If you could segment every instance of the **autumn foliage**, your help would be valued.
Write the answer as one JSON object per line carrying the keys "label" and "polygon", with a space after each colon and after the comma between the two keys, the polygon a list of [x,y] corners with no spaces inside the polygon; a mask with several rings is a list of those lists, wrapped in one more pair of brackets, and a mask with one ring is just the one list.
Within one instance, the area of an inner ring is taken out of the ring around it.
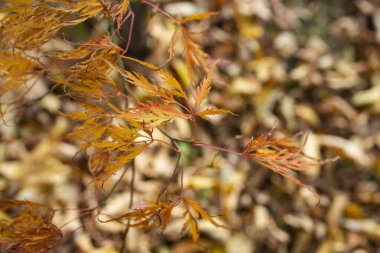
{"label": "autumn foliage", "polygon": [[43,252],[54,247],[59,242],[62,237],[62,232],[51,222],[55,211],[46,206],[25,201],[0,199],[0,209],[4,212],[0,222],[0,232],[1,230],[0,244],[3,249],[11,251],[22,252]]}
{"label": "autumn foliage", "polygon": [[[215,218],[216,214],[211,215],[195,200],[187,198],[183,183],[184,167],[182,153],[177,144],[183,142],[195,147],[215,150],[250,159],[294,182],[302,187],[312,188],[301,182],[294,174],[323,163],[305,155],[296,143],[298,135],[290,137],[277,137],[273,129],[249,141],[240,152],[202,142],[199,133],[199,120],[208,120],[216,115],[238,117],[228,110],[210,105],[207,100],[212,88],[213,78],[221,62],[210,58],[196,41],[188,27],[189,23],[214,17],[218,13],[202,13],[187,17],[175,17],[149,0],[140,1],[168,19],[176,27],[168,50],[169,62],[174,54],[173,48],[179,36],[184,43],[183,55],[190,83],[185,84],[164,67],[154,65],[144,61],[126,56],[129,44],[133,42],[133,37],[123,38],[128,44],[124,49],[115,42],[123,25],[133,24],[134,16],[128,0],[113,1],[107,0],[48,0],[44,1],[6,0],[1,3],[0,36],[0,97],[14,91],[18,95],[16,100],[2,106],[1,115],[5,115],[12,105],[24,103],[26,94],[33,88],[33,80],[44,77],[53,85],[63,90],[66,98],[74,101],[83,108],[79,111],[61,111],[63,115],[76,122],[76,126],[67,136],[80,143],[82,151],[91,150],[88,160],[88,172],[92,177],[92,182],[100,193],[106,180],[123,168],[132,168],[134,159],[155,143],[161,143],[177,154],[178,160],[173,172],[173,178],[178,178],[179,184],[177,196],[169,200],[164,197],[166,188],[143,207],[132,207],[119,217],[112,217],[102,222],[118,221],[129,227],[140,227],[145,231],[165,229],[173,217],[171,212],[181,204],[186,211],[179,218],[183,219],[182,232],[188,231],[194,242],[199,242],[198,220],[202,219],[218,227],[228,228]],[[0,246],[6,250],[20,252],[44,252],[58,244],[63,234],[52,222],[55,211],[43,205],[20,200],[0,199]],[[51,50],[44,48],[45,44],[60,35],[60,31],[88,20],[106,20],[112,25],[109,31],[89,40],[73,44],[74,50]],[[171,135],[170,129],[176,119],[190,121],[192,126],[192,138],[184,140]],[[100,214],[102,206],[107,199],[99,200],[98,206],[91,210],[96,215]],[[171,142],[158,139],[153,134],[158,131],[168,137]],[[126,68],[125,63],[137,65],[141,72]]]}

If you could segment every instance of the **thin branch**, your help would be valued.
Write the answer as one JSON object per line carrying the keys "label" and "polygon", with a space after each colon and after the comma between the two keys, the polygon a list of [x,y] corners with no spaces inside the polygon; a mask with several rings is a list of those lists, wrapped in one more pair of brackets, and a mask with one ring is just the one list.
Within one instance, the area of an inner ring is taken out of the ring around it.
{"label": "thin branch", "polygon": [[[171,136],[168,134],[163,130],[159,127],[156,127],[158,130],[168,138],[173,141],[178,142],[190,143],[190,144],[194,143],[194,140],[187,140],[178,138]],[[177,143],[174,144],[177,145]]]}
{"label": "thin branch", "polygon": [[128,18],[130,14],[131,18],[131,20],[129,30],[127,43],[125,48],[123,52],[123,55],[127,52],[130,46],[132,35],[134,23],[135,15],[133,11],[130,11],[130,12],[126,18]]}
{"label": "thin branch", "polygon": [[192,143],[193,146],[202,147],[210,148],[213,149],[224,152],[233,154],[239,156],[243,156],[245,155],[239,152],[228,149],[215,146],[210,144],[202,143],[194,143],[196,142]]}
{"label": "thin branch", "polygon": [[156,202],[157,203],[158,203],[161,197],[166,191],[168,187],[170,182],[173,181],[174,176],[177,174],[178,168],[179,163],[182,157],[182,155],[180,152],[179,154],[176,161],[175,167],[169,181],[160,192],[157,197]]}
{"label": "thin branch", "polygon": [[125,166],[121,175],[117,182],[115,183],[109,193],[103,198],[102,202],[104,203],[115,191],[117,187],[120,183],[124,177],[127,171],[128,167],[126,166]]}
{"label": "thin branch", "polygon": [[[131,209],[133,205],[134,192],[135,174],[136,171],[135,164],[134,160],[131,161],[132,169],[131,188],[131,192],[129,205],[129,209]],[[128,220],[127,226],[123,234],[122,239],[122,243],[120,252],[122,253],[127,252],[127,237],[129,230],[130,224],[130,220]]]}
{"label": "thin branch", "polygon": [[148,0],[142,0],[141,2],[145,4],[149,5],[167,17],[172,21],[177,24],[177,25],[182,26],[182,23],[179,21],[171,14],[165,10],[158,6],[154,3]]}

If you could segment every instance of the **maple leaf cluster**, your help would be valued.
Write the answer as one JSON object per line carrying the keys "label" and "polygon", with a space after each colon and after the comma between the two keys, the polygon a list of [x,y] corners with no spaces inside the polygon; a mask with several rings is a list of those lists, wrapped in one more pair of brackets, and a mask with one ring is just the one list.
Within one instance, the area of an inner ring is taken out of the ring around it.
{"label": "maple leaf cluster", "polygon": [[7,199],[0,199],[0,209],[3,213],[0,222],[0,245],[3,250],[29,253],[36,252],[47,252],[47,250],[53,248],[61,240],[62,236],[60,229],[55,226],[52,222],[54,211],[48,207],[43,205],[32,203],[28,201],[23,201]]}

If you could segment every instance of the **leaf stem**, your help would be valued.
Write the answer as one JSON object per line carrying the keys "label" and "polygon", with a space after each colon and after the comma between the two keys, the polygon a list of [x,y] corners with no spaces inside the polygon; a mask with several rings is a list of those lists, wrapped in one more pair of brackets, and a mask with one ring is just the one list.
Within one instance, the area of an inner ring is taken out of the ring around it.
{"label": "leaf stem", "polygon": [[201,147],[205,147],[213,149],[224,152],[233,154],[239,156],[243,156],[245,155],[239,152],[228,149],[215,146],[210,144],[194,142],[194,143],[191,144],[194,146]]}

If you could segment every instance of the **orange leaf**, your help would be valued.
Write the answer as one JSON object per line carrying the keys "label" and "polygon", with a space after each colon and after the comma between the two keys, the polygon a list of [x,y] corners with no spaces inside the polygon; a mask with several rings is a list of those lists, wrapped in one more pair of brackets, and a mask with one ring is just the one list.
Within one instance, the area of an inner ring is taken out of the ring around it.
{"label": "orange leaf", "polygon": [[[138,63],[148,68],[158,72],[160,75],[162,80],[173,89],[175,90],[172,90],[166,89],[162,87],[154,87],[154,85],[147,82],[146,78],[144,77],[140,74],[133,72],[134,75],[140,79],[142,79],[143,83],[150,86],[148,90],[152,91],[153,95],[160,96],[164,98],[169,97],[168,101],[169,100],[172,99],[172,96],[176,96],[181,97],[187,100],[187,96],[179,82],[169,73],[163,69],[149,63],[134,58],[128,57],[122,57],[124,58]],[[117,70],[124,76],[128,78],[131,75],[122,74],[127,72],[120,69]],[[137,85],[139,85],[135,83],[137,81],[136,78],[131,78],[131,82]],[[148,88],[147,86],[144,87]]]}
{"label": "orange leaf", "polygon": [[186,17],[183,21],[183,23],[186,23],[191,21],[205,19],[205,18],[209,18],[211,16],[217,15],[220,13],[218,12],[208,12],[206,13],[200,13],[196,14]]}
{"label": "orange leaf", "polygon": [[224,227],[223,225],[218,223],[200,206],[198,202],[197,202],[193,200],[188,199],[184,200],[190,205],[196,214],[196,215],[201,217],[203,219],[209,222],[213,225],[217,227]]}
{"label": "orange leaf", "polygon": [[207,108],[199,112],[197,112],[197,115],[206,120],[209,120],[209,115],[226,114],[226,113],[231,114],[233,114],[228,110],[224,109],[212,108]]}
{"label": "orange leaf", "polygon": [[208,57],[207,53],[204,52],[201,48],[193,39],[190,32],[183,26],[181,26],[181,30],[183,39],[185,46],[184,45],[185,57],[185,62],[187,69],[189,77],[189,78],[193,84],[194,80],[195,73],[194,72],[196,67],[202,67],[203,71],[208,71],[208,66],[207,68],[206,60]]}
{"label": "orange leaf", "polygon": [[269,169],[289,179],[299,185],[305,187],[315,193],[311,188],[303,183],[294,176],[294,172],[304,171],[311,167],[323,164],[327,161],[319,161],[305,155],[299,147],[294,142],[294,138],[300,134],[297,134],[291,137],[277,138],[273,137],[273,129],[266,132],[257,138],[256,139],[252,138],[246,146],[242,154],[254,160]]}
{"label": "orange leaf", "polygon": [[11,199],[0,199],[0,210],[6,215],[6,219],[0,219],[0,243],[1,249],[7,251],[31,253],[38,252],[46,252],[56,246],[56,244],[62,239],[62,233],[52,222],[54,211],[46,206],[26,201],[22,201]]}
{"label": "orange leaf", "polygon": [[197,87],[195,95],[195,109],[197,109],[208,95],[211,89],[211,82],[212,76],[216,66],[216,64],[214,63],[204,79],[202,81],[198,87]]}
{"label": "orange leaf", "polygon": [[191,236],[194,242],[198,242],[199,238],[199,230],[197,220],[199,218],[201,218],[209,222],[213,225],[217,227],[224,227],[224,226],[215,221],[204,209],[202,209],[198,202],[188,199],[183,199],[185,202],[186,212],[185,210],[184,217],[188,216],[187,217],[187,219],[183,226],[182,231],[183,233],[188,227],[189,229],[189,233]]}

